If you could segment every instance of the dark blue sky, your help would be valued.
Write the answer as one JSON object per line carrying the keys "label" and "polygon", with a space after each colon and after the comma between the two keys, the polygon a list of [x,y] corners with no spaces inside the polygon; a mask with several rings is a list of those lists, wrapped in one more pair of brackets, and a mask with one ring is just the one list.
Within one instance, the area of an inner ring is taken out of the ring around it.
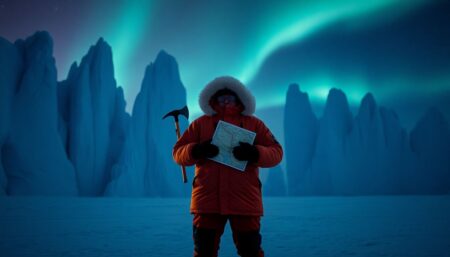
{"label": "dark blue sky", "polygon": [[432,106],[436,106],[450,118],[450,14],[450,1],[428,4],[410,11],[394,19],[381,20],[369,26],[359,26],[354,19],[337,22],[301,41],[280,48],[267,59],[250,85],[258,95],[272,95],[268,101],[280,102],[284,101],[284,93],[291,82],[299,83],[301,89],[309,93],[312,101],[316,106],[319,115],[329,88],[336,87],[344,90],[355,113],[363,96],[368,92],[373,93],[378,103],[396,110],[403,124],[411,129],[421,114]]}
{"label": "dark blue sky", "polygon": [[372,92],[379,104],[396,109],[405,126],[410,127],[428,107],[435,105],[450,117],[449,98],[450,92],[450,1],[414,1],[388,0],[366,1],[208,1],[204,0],[184,1],[146,1],[142,0],[120,1],[90,1],[54,0],[50,1],[0,0],[0,36],[12,41],[29,36],[37,30],[48,30],[54,38],[54,48],[59,80],[64,79],[72,62],[79,61],[91,45],[101,36],[112,46],[115,65],[115,73],[118,84],[124,87],[129,111],[139,90],[146,65],[153,61],[159,50],[164,49],[178,60],[182,80],[187,89],[188,104],[193,113],[198,113],[197,98],[199,92],[205,84],[216,76],[231,75],[238,77],[250,86],[257,96],[257,108],[277,108],[283,104],[287,87],[292,82],[299,83],[302,90],[307,92],[318,110],[324,104],[329,88],[336,87],[346,91],[351,106],[357,106],[365,93]]}

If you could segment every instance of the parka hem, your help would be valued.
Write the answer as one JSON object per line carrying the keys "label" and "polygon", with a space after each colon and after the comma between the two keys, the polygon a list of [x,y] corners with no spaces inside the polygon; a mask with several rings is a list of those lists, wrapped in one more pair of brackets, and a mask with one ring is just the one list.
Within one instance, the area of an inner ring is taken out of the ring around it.
{"label": "parka hem", "polygon": [[215,210],[204,210],[194,209],[190,209],[190,213],[193,214],[211,214],[230,215],[236,215],[255,216],[264,216],[263,212],[236,212],[230,211],[226,212],[222,212]]}

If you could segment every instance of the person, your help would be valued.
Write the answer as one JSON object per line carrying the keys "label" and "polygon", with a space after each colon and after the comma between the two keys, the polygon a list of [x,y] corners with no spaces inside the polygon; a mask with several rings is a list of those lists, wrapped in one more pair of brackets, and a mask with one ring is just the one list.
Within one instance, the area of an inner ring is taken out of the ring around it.
{"label": "person", "polygon": [[[259,167],[271,167],[277,165],[282,159],[283,151],[281,146],[267,127],[261,120],[252,115],[255,110],[255,99],[248,89],[238,80],[232,77],[224,76],[215,79],[206,85],[200,94],[199,99],[199,106],[205,114],[192,122],[174,146],[173,151],[173,158],[178,164],[188,166],[195,165],[195,174],[192,184],[192,190],[190,211],[193,215],[193,225],[194,257],[201,257],[218,256],[220,238],[229,219],[232,232],[233,240],[239,255],[243,257],[260,257],[265,255],[261,247],[260,219],[263,214],[262,198],[261,189],[262,185],[259,179]],[[248,162],[244,172],[209,159],[219,154],[219,148],[211,142],[216,127],[219,120],[227,122],[257,133],[253,144],[241,142],[233,148],[232,153],[236,159]]]}

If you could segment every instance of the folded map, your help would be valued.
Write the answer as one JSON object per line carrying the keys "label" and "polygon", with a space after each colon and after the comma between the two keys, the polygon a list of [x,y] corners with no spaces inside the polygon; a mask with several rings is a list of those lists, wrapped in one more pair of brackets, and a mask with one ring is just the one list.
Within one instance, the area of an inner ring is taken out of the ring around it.
{"label": "folded map", "polygon": [[211,143],[219,147],[219,154],[215,157],[210,159],[236,169],[240,171],[245,171],[247,161],[240,161],[235,158],[232,152],[234,147],[239,145],[239,142],[245,142],[251,144],[253,144],[256,134],[255,132],[239,127],[227,122],[219,121],[213,136]]}

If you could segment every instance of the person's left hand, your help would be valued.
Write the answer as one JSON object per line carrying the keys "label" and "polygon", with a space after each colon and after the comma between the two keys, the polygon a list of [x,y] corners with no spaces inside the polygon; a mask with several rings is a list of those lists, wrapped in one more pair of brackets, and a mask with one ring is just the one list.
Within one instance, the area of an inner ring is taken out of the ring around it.
{"label": "person's left hand", "polygon": [[250,144],[245,142],[239,142],[239,146],[234,147],[233,150],[233,154],[235,158],[241,161],[257,162],[259,158],[259,152],[256,146]]}

